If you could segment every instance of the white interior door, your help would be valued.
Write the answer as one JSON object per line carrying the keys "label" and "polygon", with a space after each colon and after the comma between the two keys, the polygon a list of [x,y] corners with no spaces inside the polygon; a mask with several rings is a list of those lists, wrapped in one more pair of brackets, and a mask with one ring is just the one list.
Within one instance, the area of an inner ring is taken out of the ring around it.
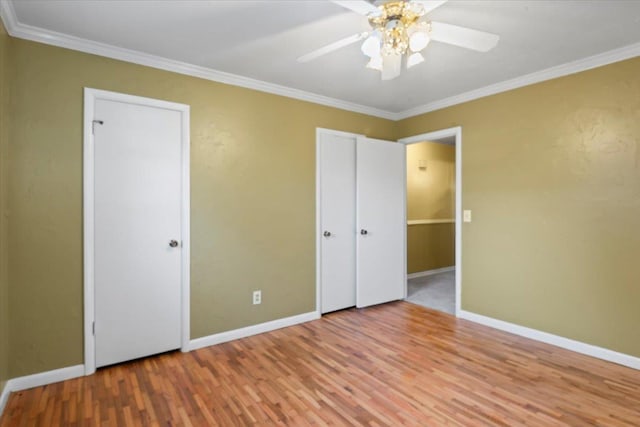
{"label": "white interior door", "polygon": [[104,123],[94,125],[94,246],[95,326],[95,360],[98,367],[179,348],[181,344],[181,214],[182,141],[181,113],[178,111],[129,103],[98,99],[95,103],[95,118]]}
{"label": "white interior door", "polygon": [[356,302],[355,281],[355,266],[356,260],[355,235],[356,171],[356,136],[320,132],[318,146],[320,181],[320,218],[321,246],[320,269],[321,293],[321,312],[325,313],[354,306]]}
{"label": "white interior door", "polygon": [[401,299],[404,295],[406,276],[404,235],[406,226],[405,217],[405,144],[360,137],[357,141],[357,251],[357,307],[363,307]]}

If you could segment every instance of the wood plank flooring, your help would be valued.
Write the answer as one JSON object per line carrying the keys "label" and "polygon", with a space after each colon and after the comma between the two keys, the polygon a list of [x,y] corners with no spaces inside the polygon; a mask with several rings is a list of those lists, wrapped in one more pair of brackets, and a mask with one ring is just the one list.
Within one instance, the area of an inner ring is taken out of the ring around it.
{"label": "wood plank flooring", "polygon": [[236,426],[259,425],[474,426],[640,426],[640,372],[498,331],[404,302],[396,302],[366,309],[342,311],[325,316],[320,320],[184,354],[176,352],[103,369],[94,375],[12,394],[0,422],[0,426],[63,426],[89,425],[112,426]]}

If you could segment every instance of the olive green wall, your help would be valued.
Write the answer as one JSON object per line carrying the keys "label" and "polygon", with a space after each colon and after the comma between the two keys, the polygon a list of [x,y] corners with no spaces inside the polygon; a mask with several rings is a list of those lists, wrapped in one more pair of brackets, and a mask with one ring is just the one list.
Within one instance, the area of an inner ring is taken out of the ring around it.
{"label": "olive green wall", "polygon": [[[408,145],[406,157],[407,165],[407,220],[413,220],[451,219],[455,217],[455,146],[432,142],[423,142]],[[455,265],[455,223],[443,223],[441,224],[415,224],[407,226],[407,265],[408,273],[421,272]],[[426,167],[420,168],[421,161],[426,162]]]}
{"label": "olive green wall", "polygon": [[[190,104],[191,110],[191,334],[194,338],[315,310],[315,129],[322,127],[394,139],[394,122],[286,98],[36,43],[14,39],[15,70],[10,151],[12,165],[9,198],[11,208],[10,247],[10,306],[11,340],[10,375],[14,377],[82,363],[82,144],[83,86]],[[263,290],[263,305],[252,306],[250,293],[257,288]]]}
{"label": "olive green wall", "polygon": [[411,225],[407,226],[407,272],[408,274],[428,271],[448,267],[455,266],[455,223],[443,223],[441,224],[427,224]]}
{"label": "olive green wall", "polygon": [[473,222],[463,224],[462,309],[640,357],[640,265],[637,261],[640,243],[640,57],[603,67],[496,95],[398,122],[398,138],[455,126],[462,125],[462,188],[463,208],[473,210]]}
{"label": "olive green wall", "polygon": [[8,379],[9,342],[8,293],[9,289],[7,263],[8,259],[7,244],[7,174],[8,162],[7,156],[9,115],[9,94],[8,87],[9,83],[10,39],[1,20],[0,21],[0,394]]}

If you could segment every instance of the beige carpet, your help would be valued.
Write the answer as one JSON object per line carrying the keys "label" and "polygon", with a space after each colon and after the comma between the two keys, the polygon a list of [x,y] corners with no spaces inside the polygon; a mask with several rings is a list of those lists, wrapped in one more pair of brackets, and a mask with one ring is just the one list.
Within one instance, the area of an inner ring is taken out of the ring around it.
{"label": "beige carpet", "polygon": [[450,314],[455,314],[455,271],[450,271],[422,277],[414,278],[408,280],[408,292],[407,301]]}

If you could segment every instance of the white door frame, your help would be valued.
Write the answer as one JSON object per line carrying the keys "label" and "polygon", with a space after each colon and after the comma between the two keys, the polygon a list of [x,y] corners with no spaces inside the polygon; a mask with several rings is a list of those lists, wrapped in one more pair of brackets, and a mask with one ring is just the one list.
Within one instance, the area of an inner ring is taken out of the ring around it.
{"label": "white door frame", "polygon": [[[400,139],[398,142],[408,145],[421,142],[437,140],[448,137],[455,137],[455,170],[456,182],[455,189],[456,193],[455,198],[455,300],[455,314],[458,318],[461,311],[462,263],[462,127],[457,127],[449,128]],[[407,244],[406,227],[405,228],[405,249]],[[406,180],[405,182],[405,206],[406,204]],[[406,283],[405,285],[405,299],[407,296]],[[405,250],[405,265],[406,263],[406,248]],[[406,209],[405,211],[405,224],[406,222]]]}
{"label": "white door frame", "polygon": [[83,217],[84,235],[83,239],[84,257],[84,363],[85,376],[92,374],[96,371],[94,324],[95,319],[94,264],[94,152],[93,119],[100,119],[94,116],[95,102],[99,99],[179,111],[182,119],[182,182],[181,231],[182,239],[181,262],[182,273],[181,280],[181,351],[187,351],[190,338],[190,109],[188,105],[89,88],[84,88],[83,173]]}
{"label": "white door frame", "polygon": [[322,134],[327,135],[334,135],[352,138],[364,137],[364,135],[340,131],[322,128],[316,128],[316,215],[316,311],[318,315],[322,316],[322,308],[321,303],[322,299],[322,278],[321,269],[322,265],[321,248],[322,241],[321,237],[322,233],[321,225],[321,170],[320,163],[321,159],[320,144],[320,137]]}

